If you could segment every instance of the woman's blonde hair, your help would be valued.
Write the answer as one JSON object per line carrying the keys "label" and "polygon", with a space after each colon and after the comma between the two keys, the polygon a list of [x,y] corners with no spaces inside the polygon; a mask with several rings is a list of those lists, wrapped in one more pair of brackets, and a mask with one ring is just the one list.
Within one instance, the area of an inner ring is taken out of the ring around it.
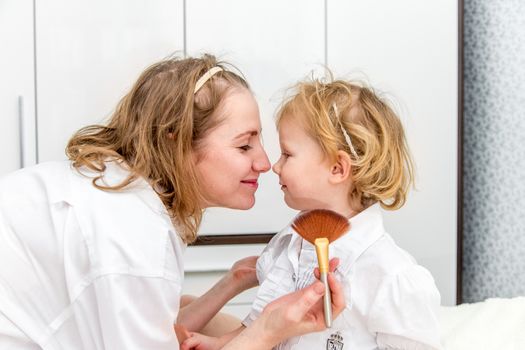
{"label": "woman's blonde hair", "polygon": [[[152,186],[159,196],[178,227],[182,238],[187,243],[195,240],[202,217],[202,205],[204,196],[196,174],[194,152],[200,147],[202,139],[221,122],[221,114],[219,110],[228,90],[235,87],[249,88],[247,82],[240,75],[228,70],[226,62],[220,62],[212,55],[206,54],[199,58],[168,58],[152,65],[143,72],[130,90],[121,100],[106,125],[93,125],[82,128],[71,138],[66,148],[66,154],[77,169],[85,167],[101,174],[92,180],[95,187],[103,190],[118,191],[123,189],[139,177],[145,178]],[[130,175],[121,183],[111,187],[100,182],[108,160],[124,161],[130,171]],[[198,92],[194,93],[195,86],[198,79],[211,68],[217,66],[223,69],[210,78]]]}
{"label": "woman's blonde hair", "polygon": [[[319,145],[331,161],[335,161],[339,150],[346,151],[351,159],[353,185],[349,195],[349,203],[354,210],[361,210],[379,201],[383,208],[392,210],[400,208],[405,202],[408,190],[414,181],[413,163],[410,155],[401,121],[389,105],[370,88],[354,82],[336,80],[326,83],[313,79],[308,81],[298,83],[294,88],[294,94],[284,102],[277,114],[277,128],[284,118],[293,118],[299,122]],[[350,145],[346,138],[344,131],[346,131]]]}

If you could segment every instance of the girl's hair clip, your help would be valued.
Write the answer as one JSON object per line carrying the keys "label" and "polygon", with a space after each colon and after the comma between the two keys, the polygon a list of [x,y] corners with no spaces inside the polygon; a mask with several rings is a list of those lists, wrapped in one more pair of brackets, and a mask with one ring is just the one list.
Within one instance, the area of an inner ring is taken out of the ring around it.
{"label": "girl's hair clip", "polygon": [[337,122],[343,134],[347,144],[349,147],[352,154],[355,158],[356,160],[359,158],[355,149],[352,143],[350,136],[347,132],[342,123],[339,117],[339,115],[337,107],[335,101],[332,105],[333,110],[334,110],[336,122]]}

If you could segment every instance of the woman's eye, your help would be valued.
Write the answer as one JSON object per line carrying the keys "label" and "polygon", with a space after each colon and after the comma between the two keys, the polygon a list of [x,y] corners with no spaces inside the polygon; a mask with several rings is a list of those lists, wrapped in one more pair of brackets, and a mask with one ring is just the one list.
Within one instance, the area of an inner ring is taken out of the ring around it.
{"label": "woman's eye", "polygon": [[287,154],[289,153],[283,152],[281,154],[282,157],[287,158],[291,155]]}
{"label": "woman's eye", "polygon": [[239,148],[244,151],[248,151],[248,150],[252,149],[252,146],[248,145],[246,145],[239,147]]}

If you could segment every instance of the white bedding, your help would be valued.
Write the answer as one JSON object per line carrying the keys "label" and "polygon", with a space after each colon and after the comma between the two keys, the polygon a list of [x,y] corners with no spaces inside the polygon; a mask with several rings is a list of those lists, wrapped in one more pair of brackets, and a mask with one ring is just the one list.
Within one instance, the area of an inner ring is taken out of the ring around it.
{"label": "white bedding", "polygon": [[441,307],[439,315],[443,334],[443,342],[446,350],[525,350],[525,296],[509,299],[488,299],[482,303],[464,304],[452,307]]}

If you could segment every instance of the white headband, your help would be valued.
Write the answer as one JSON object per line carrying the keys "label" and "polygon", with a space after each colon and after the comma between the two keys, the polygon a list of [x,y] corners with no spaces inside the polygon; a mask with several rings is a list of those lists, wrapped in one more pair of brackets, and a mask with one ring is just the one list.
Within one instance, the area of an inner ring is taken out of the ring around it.
{"label": "white headband", "polygon": [[223,71],[224,70],[220,67],[216,66],[210,69],[201,76],[197,81],[194,90],[194,94],[198,92],[201,88],[212,76],[221,71]]}
{"label": "white headband", "polygon": [[336,120],[340,128],[349,147],[352,154],[356,159],[357,161],[358,157],[357,153],[355,150],[351,141],[351,139],[345,128],[343,126],[339,118],[339,115],[337,107],[335,103],[335,102],[331,105],[334,110]]}

